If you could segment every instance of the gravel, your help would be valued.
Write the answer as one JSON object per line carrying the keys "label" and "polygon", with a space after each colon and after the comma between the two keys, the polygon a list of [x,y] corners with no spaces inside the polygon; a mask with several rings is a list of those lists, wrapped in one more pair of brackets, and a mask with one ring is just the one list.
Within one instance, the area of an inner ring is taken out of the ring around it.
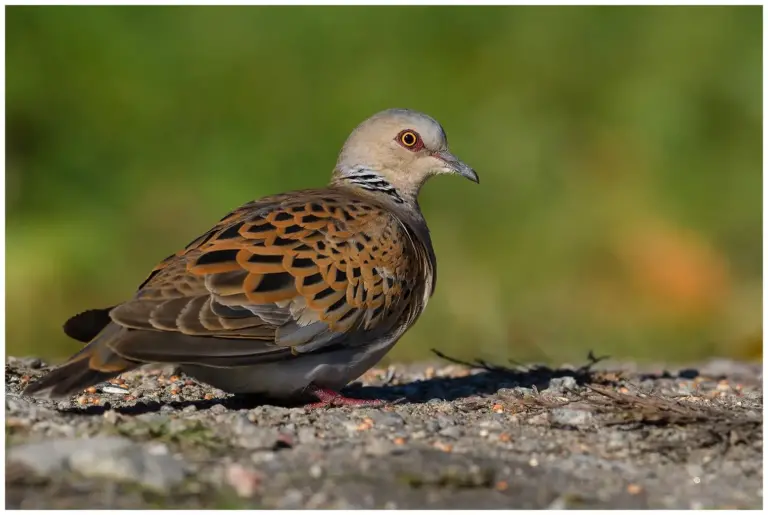
{"label": "gravel", "polygon": [[353,508],[553,508],[622,508],[626,509],[757,508],[762,506],[762,366],[719,359],[677,368],[591,361],[589,366],[537,366],[510,368],[448,361],[394,366],[370,371],[344,394],[365,398],[381,398],[395,402],[385,407],[306,409],[300,406],[278,406],[253,397],[232,396],[168,369],[145,368],[61,402],[21,397],[22,387],[49,369],[37,358],[8,358],[6,365],[6,508],[16,509],[282,508],[286,509]]}

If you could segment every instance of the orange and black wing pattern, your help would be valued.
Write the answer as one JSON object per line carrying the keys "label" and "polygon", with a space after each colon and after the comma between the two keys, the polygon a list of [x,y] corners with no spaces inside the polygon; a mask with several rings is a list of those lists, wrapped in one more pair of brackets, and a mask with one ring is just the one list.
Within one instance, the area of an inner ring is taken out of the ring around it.
{"label": "orange and black wing pattern", "polygon": [[366,199],[341,191],[327,189],[306,191],[264,199],[246,205],[232,213],[182,251],[166,259],[153,271],[132,300],[118,306],[109,313],[113,321],[127,328],[177,332],[192,336],[206,336],[218,338],[260,340],[269,347],[289,347],[294,355],[315,350],[331,343],[362,341],[368,331],[385,332],[400,323],[405,312],[415,309],[424,292],[417,292],[426,264],[402,224],[390,212]]}

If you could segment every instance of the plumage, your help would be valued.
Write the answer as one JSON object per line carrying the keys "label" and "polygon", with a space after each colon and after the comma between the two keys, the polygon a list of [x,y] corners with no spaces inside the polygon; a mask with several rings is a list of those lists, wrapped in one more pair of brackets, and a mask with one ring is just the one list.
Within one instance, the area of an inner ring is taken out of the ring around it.
{"label": "plumage", "polygon": [[390,110],[377,114],[356,128],[343,147],[330,183],[326,188],[295,191],[251,201],[225,216],[211,229],[155,267],[131,299],[112,308],[89,310],[70,319],[65,325],[65,334],[89,344],[63,365],[28,387],[26,393],[48,392],[52,396],[65,395],[141,365],[154,362],[179,364],[193,376],[226,390],[289,397],[308,391],[323,399],[372,367],[420,316],[436,285],[436,260],[426,224],[417,203],[418,191],[428,177],[438,173],[457,173],[478,182],[476,173],[449,153],[443,128],[429,116],[409,110]]}

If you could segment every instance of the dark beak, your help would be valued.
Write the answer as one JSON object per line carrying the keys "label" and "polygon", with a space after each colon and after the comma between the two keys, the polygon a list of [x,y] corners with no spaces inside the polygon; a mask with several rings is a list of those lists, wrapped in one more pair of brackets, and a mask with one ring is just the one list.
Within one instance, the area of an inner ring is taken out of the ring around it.
{"label": "dark beak", "polygon": [[479,178],[476,172],[470,167],[447,150],[436,152],[433,155],[444,162],[448,170],[466,178],[476,183],[479,183]]}

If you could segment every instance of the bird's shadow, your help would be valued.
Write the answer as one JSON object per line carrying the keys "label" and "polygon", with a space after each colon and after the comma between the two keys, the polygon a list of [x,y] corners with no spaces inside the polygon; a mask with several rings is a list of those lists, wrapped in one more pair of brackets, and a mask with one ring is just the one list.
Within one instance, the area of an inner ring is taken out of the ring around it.
{"label": "bird's shadow", "polygon": [[[346,396],[361,399],[375,399],[391,402],[397,401],[415,404],[425,403],[434,399],[449,401],[465,398],[493,394],[504,388],[524,387],[542,390],[548,387],[552,379],[571,376],[579,386],[595,381],[593,366],[608,357],[596,358],[590,351],[587,364],[577,368],[553,368],[543,365],[528,367],[510,367],[495,365],[479,360],[468,362],[452,358],[438,351],[432,350],[438,357],[467,367],[476,372],[460,377],[438,377],[401,384],[387,384],[380,386],[364,386],[354,383],[343,389],[342,393]],[[99,415],[110,409],[127,416],[159,411],[165,406],[178,410],[193,406],[198,410],[206,410],[219,404],[230,410],[252,409],[259,406],[268,405],[287,407],[301,406],[315,399],[299,399],[290,404],[263,396],[238,394],[223,398],[207,400],[191,400],[164,402],[160,401],[141,401],[133,405],[117,406],[106,405],[66,409],[61,411],[86,415]]]}

